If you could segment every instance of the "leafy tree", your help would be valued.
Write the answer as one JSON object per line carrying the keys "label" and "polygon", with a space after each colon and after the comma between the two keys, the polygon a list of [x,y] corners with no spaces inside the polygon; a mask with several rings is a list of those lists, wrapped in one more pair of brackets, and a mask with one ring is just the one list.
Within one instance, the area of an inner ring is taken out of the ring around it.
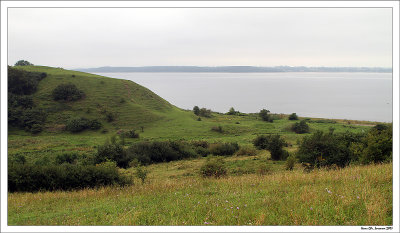
{"label": "leafy tree", "polygon": [[200,108],[198,106],[194,106],[193,111],[195,115],[199,115],[200,112]]}
{"label": "leafy tree", "polygon": [[270,111],[269,110],[263,109],[259,112],[259,115],[263,121],[272,122],[273,122],[273,120],[270,114],[269,115]]}
{"label": "leafy tree", "polygon": [[272,160],[284,160],[288,156],[288,152],[284,150],[283,149],[284,146],[287,146],[287,142],[282,138],[278,135],[259,135],[253,142],[254,146],[259,149],[264,149],[270,151]]}
{"label": "leafy tree", "polygon": [[28,95],[32,94],[36,92],[39,81],[43,79],[46,75],[46,73],[33,72],[29,72],[19,69],[13,68],[9,66],[8,67],[8,92],[18,95]]}
{"label": "leafy tree", "polygon": [[16,66],[33,66],[33,64],[28,61],[22,60],[20,60],[16,62],[15,65]]}
{"label": "leafy tree", "polygon": [[293,114],[289,115],[288,119],[291,120],[298,120],[298,115],[297,117],[296,113],[291,113]]}
{"label": "leafy tree", "polygon": [[236,110],[232,107],[228,110],[230,111],[226,114],[229,115],[237,115],[238,113],[238,111],[234,111]]}

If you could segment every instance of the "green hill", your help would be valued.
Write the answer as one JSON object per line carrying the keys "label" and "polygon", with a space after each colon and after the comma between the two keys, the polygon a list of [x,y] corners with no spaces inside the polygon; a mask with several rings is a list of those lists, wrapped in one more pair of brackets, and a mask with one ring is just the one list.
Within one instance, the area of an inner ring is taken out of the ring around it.
{"label": "green hill", "polygon": [[[62,129],[69,118],[79,116],[89,118],[98,119],[107,128],[122,128],[126,127],[130,128],[142,126],[155,121],[165,118],[167,113],[179,110],[166,101],[149,90],[131,81],[109,78],[91,74],[57,68],[38,66],[18,66],[17,69],[21,69],[32,72],[43,72],[47,73],[47,77],[40,81],[38,89],[33,95],[33,99],[36,105],[45,110],[48,114],[45,131],[52,132]],[[77,101],[69,102],[61,102],[53,100],[52,92],[58,85],[72,83],[85,93],[85,98]],[[106,120],[106,113],[114,114],[115,118],[111,123]]]}

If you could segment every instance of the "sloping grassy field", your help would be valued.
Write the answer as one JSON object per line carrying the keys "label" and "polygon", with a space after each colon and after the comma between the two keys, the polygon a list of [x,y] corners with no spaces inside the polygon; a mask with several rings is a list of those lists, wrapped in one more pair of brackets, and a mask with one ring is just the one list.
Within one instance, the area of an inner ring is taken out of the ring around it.
{"label": "sloping grassy field", "polygon": [[[251,174],[238,176],[232,175],[218,179],[204,179],[197,176],[178,175],[195,171],[201,163],[201,160],[179,161],[151,166],[151,178],[143,185],[137,181],[135,185],[126,187],[108,187],[67,192],[14,193],[8,195],[8,225],[178,225],[344,225],[392,225],[392,164],[349,167],[338,170],[316,170],[310,173],[304,173],[299,167],[293,171],[278,170],[266,175]],[[174,177],[168,174],[179,174]]]}
{"label": "sloping grassy field", "polygon": [[[284,161],[272,162],[267,151],[258,151],[257,156],[235,156],[225,159],[229,175],[220,179],[203,179],[199,174],[200,166],[205,162],[205,158],[177,161],[146,166],[149,172],[145,185],[135,178],[134,185],[126,187],[106,187],[65,192],[8,193],[8,225],[15,225],[392,225],[392,164],[361,166],[353,166],[338,170],[317,170],[306,174],[298,163],[294,171],[285,171]],[[211,118],[202,117],[200,122],[192,112],[175,107],[147,89],[130,81],[115,79],[57,68],[30,66],[18,68],[30,71],[46,72],[48,76],[40,82],[38,90],[34,95],[34,102],[49,113],[44,131],[36,135],[17,129],[10,128],[8,135],[8,153],[9,159],[16,155],[25,155],[28,164],[43,160],[54,160],[56,153],[74,151],[82,155],[96,153],[97,147],[121,130],[136,129],[141,136],[137,139],[126,138],[126,147],[137,141],[153,140],[204,140],[210,142],[236,142],[241,146],[250,145],[256,136],[262,134],[280,134],[290,145],[285,149],[292,152],[297,150],[299,140],[307,134],[296,134],[289,130],[294,121],[290,121],[282,114],[272,123],[262,122],[256,114],[237,116],[213,113]],[[365,132],[377,123],[370,122],[318,119],[310,118],[309,122],[311,133],[317,130],[328,131],[331,127],[337,132]],[[75,102],[61,103],[52,100],[51,91],[60,83],[72,83],[85,92],[86,98]],[[72,133],[62,130],[69,118],[78,116],[99,119],[104,127],[96,132],[88,130],[81,133]],[[105,112],[116,113],[116,119],[110,123],[105,120]],[[267,164],[268,173],[258,172],[260,164]],[[125,174],[134,174],[134,169],[119,169]],[[210,130],[214,126],[222,126],[222,133]]]}

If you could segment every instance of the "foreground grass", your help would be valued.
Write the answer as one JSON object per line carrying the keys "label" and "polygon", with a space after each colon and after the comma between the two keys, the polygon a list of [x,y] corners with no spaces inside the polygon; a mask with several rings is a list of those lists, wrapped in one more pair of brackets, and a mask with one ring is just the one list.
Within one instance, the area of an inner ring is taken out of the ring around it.
{"label": "foreground grass", "polygon": [[173,178],[163,176],[162,172],[157,170],[169,165],[170,169],[177,169],[190,169],[191,160],[184,163],[180,162],[178,166],[171,163],[150,168],[153,174],[158,174],[143,185],[137,182],[134,186],[122,187],[107,187],[68,192],[8,193],[8,225],[15,225],[392,225],[392,164],[347,167],[339,170],[317,170],[306,174],[300,169],[289,171],[280,170],[269,175],[255,175],[230,176],[219,179],[203,179],[198,176]]}

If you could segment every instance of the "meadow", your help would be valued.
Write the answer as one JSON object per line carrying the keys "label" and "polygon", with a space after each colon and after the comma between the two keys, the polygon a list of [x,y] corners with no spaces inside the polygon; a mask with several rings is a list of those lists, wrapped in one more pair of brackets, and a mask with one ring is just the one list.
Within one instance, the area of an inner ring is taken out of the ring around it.
{"label": "meadow", "polygon": [[[204,141],[210,143],[233,142],[244,148],[250,148],[256,153],[222,157],[228,173],[220,178],[205,178],[200,175],[201,166],[208,161],[206,157],[187,158],[183,160],[152,164],[144,167],[149,172],[144,183],[136,177],[136,167],[118,168],[118,172],[131,179],[133,184],[125,186],[110,186],[64,191],[8,192],[8,225],[15,225],[302,225],[392,225],[392,162],[367,165],[353,164],[343,168],[321,168],[306,172],[300,163],[296,163],[293,170],[286,170],[284,161],[273,161],[269,151],[255,148],[252,143],[257,136],[279,134],[287,143],[284,149],[293,155],[297,152],[303,138],[319,131],[341,133],[366,133],[375,126],[378,122],[309,118],[301,116],[298,120],[288,120],[288,115],[272,114],[273,123],[262,121],[257,113],[231,115],[213,112],[211,117],[198,117],[191,111],[179,109],[145,88],[132,82],[50,67],[27,66],[17,68],[22,70],[46,72],[48,76],[40,81],[37,91],[32,95],[36,105],[48,113],[42,132],[34,134],[18,127],[10,127],[8,134],[8,160],[10,164],[23,156],[24,163],[42,166],[54,164],[59,154],[72,152],[79,155],[78,159],[95,154],[106,141],[121,140],[121,132],[133,130],[139,134],[139,138],[124,138],[123,148],[127,148],[139,142],[168,141]],[[72,83],[85,93],[85,98],[74,102],[57,102],[52,99],[51,92],[59,83]],[[70,132],[65,128],[69,120],[75,117],[83,117],[100,121],[103,127],[96,130],[85,130],[78,133]],[[309,133],[297,134],[291,130],[291,125],[304,119],[310,127]],[[111,121],[107,119],[108,112],[114,117]],[[222,127],[220,132],[211,129],[214,127]]]}

